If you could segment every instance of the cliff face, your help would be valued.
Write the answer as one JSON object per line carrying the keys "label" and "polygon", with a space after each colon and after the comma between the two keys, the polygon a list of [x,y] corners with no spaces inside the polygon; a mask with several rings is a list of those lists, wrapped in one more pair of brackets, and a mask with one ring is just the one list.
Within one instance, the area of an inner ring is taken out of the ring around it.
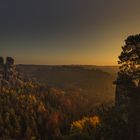
{"label": "cliff face", "polygon": [[120,82],[116,82],[116,90],[115,101],[116,109],[121,110],[123,111],[122,115],[127,122],[128,122],[128,126],[129,140],[139,140],[140,138],[140,86],[137,86],[133,84],[129,85],[130,84],[124,84]]}
{"label": "cliff face", "polygon": [[0,58],[0,81],[3,79],[4,75],[4,60],[1,56]]}
{"label": "cliff face", "polygon": [[16,70],[16,66],[14,64],[14,59],[10,57],[8,57],[6,58],[6,62],[4,62],[4,60],[1,56],[0,59],[0,86],[1,88],[6,86],[8,88],[17,87],[22,86],[22,82],[21,78],[19,74]]}
{"label": "cliff face", "polygon": [[140,138],[140,88],[136,87],[138,88],[134,88],[130,89],[129,99],[128,110],[128,124],[129,128],[128,126],[130,140],[139,140]]}
{"label": "cliff face", "polygon": [[122,112],[122,116],[124,119],[124,120],[128,121],[128,110],[129,100],[130,100],[128,96],[128,92],[129,92],[127,87],[125,85],[118,83],[116,85],[115,100],[115,105],[117,110],[121,110]]}
{"label": "cliff face", "polygon": [[127,92],[128,92],[125,86],[121,85],[117,85],[116,88],[115,102],[115,104],[118,109],[126,105],[127,103]]}

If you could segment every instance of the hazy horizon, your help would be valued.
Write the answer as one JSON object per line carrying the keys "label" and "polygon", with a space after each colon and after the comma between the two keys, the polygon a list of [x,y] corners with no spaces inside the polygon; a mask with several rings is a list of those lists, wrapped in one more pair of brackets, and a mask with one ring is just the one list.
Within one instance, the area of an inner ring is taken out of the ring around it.
{"label": "hazy horizon", "polygon": [[99,67],[97,66],[101,67],[99,66],[106,67],[117,67],[120,65],[105,65],[91,64],[92,65],[88,64],[39,64],[35,63],[37,64],[29,63],[14,63],[17,65],[29,65],[42,66],[95,66]]}

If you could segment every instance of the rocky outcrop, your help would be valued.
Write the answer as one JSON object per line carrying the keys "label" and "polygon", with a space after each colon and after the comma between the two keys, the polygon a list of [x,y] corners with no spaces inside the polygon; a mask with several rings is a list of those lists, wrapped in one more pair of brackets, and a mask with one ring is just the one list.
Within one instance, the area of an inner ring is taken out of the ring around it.
{"label": "rocky outcrop", "polygon": [[0,59],[0,87],[2,88],[6,86],[8,88],[14,88],[20,86],[22,86],[22,80],[19,73],[17,72],[16,67],[14,64],[14,59],[10,57],[8,57],[7,56],[6,61],[4,64],[4,60],[1,56]]}
{"label": "rocky outcrop", "polygon": [[128,95],[129,99],[128,106],[128,124],[129,136],[129,140],[139,140],[140,138],[140,87],[132,87],[129,89],[129,93]]}
{"label": "rocky outcrop", "polygon": [[129,140],[139,140],[140,138],[140,87],[138,83],[138,85],[133,83],[132,81],[131,84],[128,80],[128,82],[121,80],[123,81],[118,80],[119,78],[119,76],[115,83],[116,85],[116,90],[115,103],[116,109],[120,110],[122,111],[122,115],[127,122],[128,124],[128,128]]}
{"label": "rocky outcrop", "polygon": [[3,65],[4,64],[4,60],[3,57],[0,57],[0,65]]}

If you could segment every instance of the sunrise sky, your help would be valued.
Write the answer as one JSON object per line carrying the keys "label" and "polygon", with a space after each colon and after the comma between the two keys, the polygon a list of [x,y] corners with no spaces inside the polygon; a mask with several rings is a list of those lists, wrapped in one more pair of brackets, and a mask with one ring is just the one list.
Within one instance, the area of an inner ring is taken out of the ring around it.
{"label": "sunrise sky", "polygon": [[0,55],[4,57],[8,56],[12,56],[16,59],[16,63],[29,64],[75,64],[108,65],[117,65],[117,58],[120,53],[121,49],[125,39],[128,35],[140,33],[140,0],[1,0],[0,3]]}

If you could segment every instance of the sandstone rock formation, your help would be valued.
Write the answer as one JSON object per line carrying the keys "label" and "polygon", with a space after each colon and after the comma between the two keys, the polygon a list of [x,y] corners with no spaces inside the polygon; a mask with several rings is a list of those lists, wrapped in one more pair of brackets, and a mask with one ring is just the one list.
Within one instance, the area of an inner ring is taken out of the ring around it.
{"label": "sandstone rock formation", "polygon": [[22,86],[22,81],[20,77],[20,74],[17,72],[16,67],[14,64],[14,59],[10,57],[8,57],[7,56],[6,61],[4,64],[4,60],[1,56],[0,58],[0,87],[2,88],[6,86],[8,88],[15,88],[19,86]]}

